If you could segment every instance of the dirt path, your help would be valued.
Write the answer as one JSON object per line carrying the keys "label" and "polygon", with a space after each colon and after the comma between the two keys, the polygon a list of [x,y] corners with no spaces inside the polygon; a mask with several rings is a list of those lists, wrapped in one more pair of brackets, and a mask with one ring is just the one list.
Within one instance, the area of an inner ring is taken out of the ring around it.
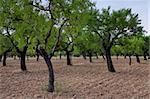
{"label": "dirt path", "polygon": [[113,62],[115,66],[117,72],[115,73],[109,73],[107,70],[105,62],[101,59],[95,59],[94,58],[93,63],[89,63],[89,61],[81,58],[74,58],[73,61],[74,66],[68,66],[67,67],[66,62],[65,58],[60,60],[55,58],[54,60],[53,58],[53,66],[54,64],[56,83],[55,81],[56,88],[56,92],[52,94],[47,92],[46,87],[48,79],[48,75],[47,68],[43,60],[36,62],[35,59],[30,59],[27,63],[28,72],[21,72],[20,69],[19,64],[19,60],[8,59],[7,64],[7,66],[3,67],[1,62],[0,65],[0,99],[150,99],[149,97],[150,93],[149,88],[150,83],[149,82],[149,74],[150,66],[147,64],[150,62],[142,60],[141,64],[137,64],[134,58],[132,66],[128,66],[128,59],[119,58],[118,62],[115,57],[114,59],[113,57]]}

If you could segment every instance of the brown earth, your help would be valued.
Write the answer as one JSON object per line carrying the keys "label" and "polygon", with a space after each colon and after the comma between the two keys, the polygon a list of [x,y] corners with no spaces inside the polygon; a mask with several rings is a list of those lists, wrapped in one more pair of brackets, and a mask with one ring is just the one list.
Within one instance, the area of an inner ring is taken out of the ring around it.
{"label": "brown earth", "polygon": [[113,57],[113,61],[115,68],[117,72],[115,73],[111,73],[107,71],[106,64],[104,60],[102,58],[93,60],[93,63],[89,63],[89,61],[85,60],[81,57],[79,58],[73,58],[73,65],[71,66],[67,66],[66,64],[66,60],[64,57],[63,59],[53,58],[52,62],[53,62],[55,73],[56,83],[55,81],[56,88],[54,93],[50,93],[46,91],[46,87],[48,80],[48,76],[47,67],[45,63],[42,59],[38,62],[33,58],[30,58],[29,61],[26,61],[27,63],[28,72],[21,72],[19,62],[19,60],[8,59],[7,62],[7,66],[2,66],[2,63],[0,63],[0,99],[150,99],[149,97],[150,93],[149,88],[150,83],[149,82],[150,77],[149,76],[149,69],[150,71],[149,61],[144,61],[142,57],[141,60],[141,64],[136,63],[135,58],[132,62],[131,66],[128,65],[128,59],[121,58],[117,61],[115,57]]}

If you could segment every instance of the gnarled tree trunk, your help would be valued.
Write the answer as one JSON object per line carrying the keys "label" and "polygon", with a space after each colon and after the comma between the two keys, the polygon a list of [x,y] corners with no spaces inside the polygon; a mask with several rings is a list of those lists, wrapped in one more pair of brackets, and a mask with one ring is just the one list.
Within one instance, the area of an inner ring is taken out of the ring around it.
{"label": "gnarled tree trunk", "polygon": [[115,72],[114,66],[113,65],[111,56],[110,49],[106,49],[105,52],[107,63],[108,70],[111,72]]}
{"label": "gnarled tree trunk", "polygon": [[51,58],[44,49],[40,49],[40,51],[47,65],[48,69],[49,76],[48,74],[49,77],[48,86],[48,87],[47,91],[50,92],[54,92],[54,73],[52,64],[51,59]]}

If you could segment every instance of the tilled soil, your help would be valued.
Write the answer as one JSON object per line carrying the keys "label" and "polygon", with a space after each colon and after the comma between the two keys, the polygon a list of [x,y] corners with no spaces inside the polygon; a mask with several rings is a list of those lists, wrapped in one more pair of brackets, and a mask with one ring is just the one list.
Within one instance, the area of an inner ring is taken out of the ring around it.
{"label": "tilled soil", "polygon": [[50,93],[46,91],[48,79],[48,74],[47,67],[43,59],[41,59],[37,63],[35,58],[30,58],[26,63],[28,71],[23,73],[20,69],[19,60],[7,59],[7,66],[2,66],[2,63],[0,63],[0,99],[150,99],[149,97],[150,93],[149,89],[150,83],[149,71],[150,71],[149,61],[145,61],[141,57],[141,64],[136,63],[135,58],[132,62],[132,66],[128,65],[128,60],[121,57],[118,61],[114,56],[113,61],[115,68],[117,72],[113,73],[108,72],[105,61],[101,58],[92,60],[94,61],[91,64],[88,60],[84,60],[81,56],[80,58],[73,58],[73,66],[67,66],[65,58],[61,59],[55,58],[52,60],[55,72],[55,93]]}

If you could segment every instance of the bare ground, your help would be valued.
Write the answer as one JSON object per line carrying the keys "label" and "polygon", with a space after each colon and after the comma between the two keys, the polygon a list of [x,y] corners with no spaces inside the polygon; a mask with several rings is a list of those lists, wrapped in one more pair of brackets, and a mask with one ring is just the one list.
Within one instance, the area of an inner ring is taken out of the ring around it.
{"label": "bare ground", "polygon": [[150,70],[149,61],[144,61],[141,57],[141,64],[136,63],[135,58],[132,62],[131,66],[128,65],[128,59],[121,58],[120,57],[118,61],[114,56],[113,61],[114,65],[117,72],[116,73],[112,73],[108,72],[105,61],[104,62],[102,58],[93,60],[93,63],[89,63],[89,61],[84,59],[80,57],[81,58],[73,58],[73,65],[71,66],[67,66],[66,64],[66,60],[65,58],[61,59],[55,58],[52,61],[54,66],[55,74],[56,81],[55,82],[56,88],[54,93],[48,93],[46,90],[48,80],[48,76],[47,67],[45,63],[42,59],[38,62],[37,63],[35,59],[29,59],[26,64],[27,64],[28,72],[21,72],[19,62],[19,60],[8,59],[7,62],[7,66],[3,67],[1,62],[0,64],[0,99],[150,99],[149,97],[150,93],[149,88],[150,85],[149,78],[150,80],[149,73]]}

